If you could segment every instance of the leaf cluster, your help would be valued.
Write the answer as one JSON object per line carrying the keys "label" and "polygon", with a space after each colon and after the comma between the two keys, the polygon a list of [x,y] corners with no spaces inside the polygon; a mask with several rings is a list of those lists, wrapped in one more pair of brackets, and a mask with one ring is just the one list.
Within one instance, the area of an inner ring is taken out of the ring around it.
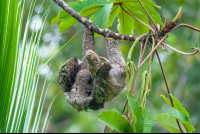
{"label": "leaf cluster", "polygon": [[[68,4],[69,6],[77,12],[84,17],[86,17],[90,16],[90,20],[95,24],[99,26],[100,28],[105,29],[112,25],[114,21],[116,16],[118,17],[118,23],[117,28],[120,34],[127,34],[134,35],[133,30],[135,29],[139,35],[143,33],[147,33],[149,30],[148,25],[150,28],[150,22],[149,24],[148,16],[137,0],[108,0],[108,2],[102,2],[98,0],[84,0],[80,1]],[[59,32],[62,32],[78,22],[78,21],[71,16],[65,11],[61,10],[57,16],[52,20],[52,24],[56,23],[61,22],[59,28]],[[141,1],[146,9],[151,15],[156,24],[163,26],[160,16],[157,12],[153,7],[161,9],[160,8],[160,7],[156,5],[153,1],[147,0],[141,0]],[[139,20],[135,19],[131,16],[133,16]],[[143,25],[146,24],[147,26]]]}
{"label": "leaf cluster", "polygon": [[132,95],[128,94],[127,93],[127,97],[129,101],[132,117],[131,119],[127,120],[121,115],[118,113],[114,111],[103,111],[98,117],[99,120],[113,130],[114,130],[121,133],[134,133],[132,132],[141,133],[149,133],[151,132],[152,124],[152,119],[151,113],[147,107],[143,112],[142,108],[135,99]]}
{"label": "leaf cluster", "polygon": [[155,119],[155,121],[157,121],[159,123],[166,129],[171,133],[181,133],[181,132],[178,125],[177,124],[177,119],[180,123],[180,125],[184,133],[190,133],[194,131],[195,129],[191,124],[191,122],[189,114],[182,106],[182,105],[171,93],[170,95],[174,101],[173,103],[174,107],[171,106],[170,100],[163,95],[160,96],[168,103],[171,108],[169,113],[158,114]]}

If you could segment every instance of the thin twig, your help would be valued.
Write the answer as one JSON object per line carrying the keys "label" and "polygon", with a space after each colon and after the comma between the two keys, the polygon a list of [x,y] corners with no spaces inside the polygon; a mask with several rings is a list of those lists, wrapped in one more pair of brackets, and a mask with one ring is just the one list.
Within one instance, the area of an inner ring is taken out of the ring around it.
{"label": "thin twig", "polygon": [[187,24],[181,23],[181,24],[177,26],[170,31],[172,31],[180,27],[186,27],[193,30],[200,32],[200,29],[197,28]]}
{"label": "thin twig", "polygon": [[151,55],[156,49],[163,41],[168,35],[165,35],[158,43],[149,54],[138,67],[139,69],[144,63]]}
{"label": "thin twig", "polygon": [[165,42],[163,42],[163,44],[175,51],[181,54],[186,55],[193,55],[199,52],[199,50],[194,51],[196,52],[190,53],[186,53],[178,50]]}
{"label": "thin twig", "polygon": [[140,0],[138,0],[138,1],[147,14],[149,18],[150,18],[154,25],[156,29],[156,30],[158,34],[158,29],[156,24],[148,12],[143,5]]}
{"label": "thin twig", "polygon": [[[167,89],[168,93],[172,106],[173,108],[174,106],[173,101],[171,95],[170,97],[170,92],[168,84],[166,78],[162,64],[157,50],[155,50],[159,63],[161,68],[164,79]],[[176,119],[178,126],[181,132],[184,133],[182,129],[178,120]]]}
{"label": "thin twig", "polygon": [[120,5],[120,6],[125,12],[131,16],[136,20],[144,25],[154,32],[154,29],[150,27],[150,26],[146,24],[142,21],[127,11]]}
{"label": "thin twig", "polygon": [[181,25],[180,23],[181,27],[186,27],[196,31],[200,32],[200,29],[197,28],[187,24],[181,23]]}
{"label": "thin twig", "polygon": [[[144,51],[143,49],[141,57],[139,61],[139,66],[141,62],[146,48],[149,37],[150,33],[147,35],[147,36],[144,46]],[[132,93],[134,97],[135,89],[137,81],[138,73],[136,79],[135,84],[132,83],[131,90],[130,91],[134,90],[133,91],[133,93]],[[141,66],[137,68],[139,74],[139,70]]]}

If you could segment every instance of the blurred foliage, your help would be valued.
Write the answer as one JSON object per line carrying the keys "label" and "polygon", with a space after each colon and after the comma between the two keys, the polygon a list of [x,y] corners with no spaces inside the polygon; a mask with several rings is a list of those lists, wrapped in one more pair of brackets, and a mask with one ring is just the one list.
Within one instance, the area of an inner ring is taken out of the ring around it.
{"label": "blurred foliage", "polygon": [[[164,68],[171,92],[183,105],[190,114],[191,116],[191,121],[197,131],[194,132],[200,132],[200,105],[198,105],[200,102],[200,68],[199,70],[200,62],[200,55],[199,53],[193,56],[187,56],[179,54],[169,49],[168,52],[163,52],[162,48],[158,48]],[[71,27],[62,33],[59,33],[58,28],[58,24],[51,25],[52,18],[56,16],[61,9],[60,7],[51,0],[46,0],[43,5],[43,10],[40,14],[42,15],[51,4],[51,9],[44,27],[41,43],[38,56],[44,57],[43,64],[78,31],[80,31],[76,37],[58,53],[40,73],[41,77],[39,82],[39,86],[42,90],[42,86],[48,69],[49,67],[51,70],[48,77],[48,83],[53,77],[57,77],[57,73],[60,67],[66,60],[75,56],[80,59],[82,58],[82,39],[84,26],[79,23]],[[105,108],[101,110],[77,113],[72,107],[70,107],[65,98],[64,94],[59,94],[52,107],[50,115],[52,116],[48,129],[48,132],[103,132],[105,125],[104,125],[98,121],[97,117],[102,111],[109,110],[113,110],[121,113],[126,100],[126,90],[124,93],[119,95],[111,101],[105,104]],[[163,23],[167,16],[169,23],[174,18],[180,6],[182,6],[182,16],[179,23],[186,23],[195,27],[200,28],[200,0],[178,0],[174,1],[170,0],[166,1],[157,0],[153,0],[157,5],[161,6],[161,9],[155,9],[160,13]],[[155,56],[152,66],[152,88],[151,92],[147,98],[147,103],[146,105],[152,113],[152,119],[154,119],[157,114],[169,112],[169,106],[164,102],[160,96],[162,94],[167,96],[167,92],[159,64]],[[167,38],[167,42],[174,47],[185,52],[193,52],[189,45],[192,43],[200,43],[200,33],[187,28],[179,28],[174,31],[169,33],[169,37]],[[44,111],[47,111],[48,105],[53,96],[59,92],[60,90],[55,78],[51,84],[47,96],[48,101],[46,103]],[[95,40],[97,53],[102,56],[107,57],[105,43],[103,37],[97,37]],[[128,52],[133,42],[123,41],[119,41],[122,53],[126,61]],[[138,96],[140,87],[142,72],[147,68],[148,64],[146,63],[141,67],[139,75],[138,82],[136,89],[136,99]],[[153,127],[152,132],[167,132],[163,127],[153,120]],[[137,66],[140,46],[137,44],[133,53],[132,58]],[[116,25],[117,20],[115,20],[114,25],[108,29],[117,32]],[[34,15],[37,14],[41,1],[38,0]],[[25,13],[28,9],[30,4],[28,0],[25,9]],[[67,0],[67,3],[74,2],[74,0]],[[34,16],[31,22],[34,26]],[[147,56],[148,48],[144,56]],[[38,23],[38,29],[41,24]],[[23,16],[26,18],[27,14]]]}

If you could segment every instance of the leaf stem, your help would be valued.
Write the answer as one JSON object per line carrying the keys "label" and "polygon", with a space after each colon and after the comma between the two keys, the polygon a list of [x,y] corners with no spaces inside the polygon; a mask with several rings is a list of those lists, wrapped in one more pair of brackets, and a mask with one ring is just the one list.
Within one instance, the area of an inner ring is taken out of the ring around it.
{"label": "leaf stem", "polygon": [[[173,108],[174,106],[173,101],[171,95],[170,97],[170,92],[168,84],[166,78],[162,64],[157,50],[155,50],[159,63],[161,68],[164,79],[167,89],[168,93],[172,106]],[[182,129],[178,120],[176,119],[178,126],[181,132],[184,133]]]}
{"label": "leaf stem", "polygon": [[180,27],[186,27],[196,31],[200,32],[200,29],[197,28],[187,24],[181,23],[181,24],[177,26],[170,31],[172,31]]}
{"label": "leaf stem", "polygon": [[192,53],[186,53],[178,50],[167,43],[165,42],[163,42],[163,44],[175,51],[181,54],[186,55],[193,55],[199,52],[199,50],[196,51]]}
{"label": "leaf stem", "polygon": [[150,18],[156,29],[156,30],[158,34],[158,29],[156,24],[148,12],[143,5],[140,0],[138,0],[138,1],[144,10],[147,14],[149,18]]}

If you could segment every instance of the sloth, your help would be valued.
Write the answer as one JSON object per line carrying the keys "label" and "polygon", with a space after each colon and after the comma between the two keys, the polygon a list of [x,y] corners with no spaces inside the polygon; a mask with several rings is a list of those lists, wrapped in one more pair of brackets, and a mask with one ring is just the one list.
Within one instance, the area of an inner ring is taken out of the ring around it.
{"label": "sloth", "polygon": [[78,111],[86,111],[89,109],[94,110],[98,110],[104,107],[104,103],[109,101],[122,92],[126,85],[126,73],[125,68],[126,70],[125,62],[122,54],[119,48],[119,45],[117,41],[111,38],[105,38],[106,46],[107,50],[108,58],[98,56],[95,52],[94,39],[94,33],[87,28],[85,28],[84,31],[82,47],[83,51],[83,57],[81,61],[75,57],[68,60],[60,67],[58,74],[57,82],[64,93],[69,104]]}

